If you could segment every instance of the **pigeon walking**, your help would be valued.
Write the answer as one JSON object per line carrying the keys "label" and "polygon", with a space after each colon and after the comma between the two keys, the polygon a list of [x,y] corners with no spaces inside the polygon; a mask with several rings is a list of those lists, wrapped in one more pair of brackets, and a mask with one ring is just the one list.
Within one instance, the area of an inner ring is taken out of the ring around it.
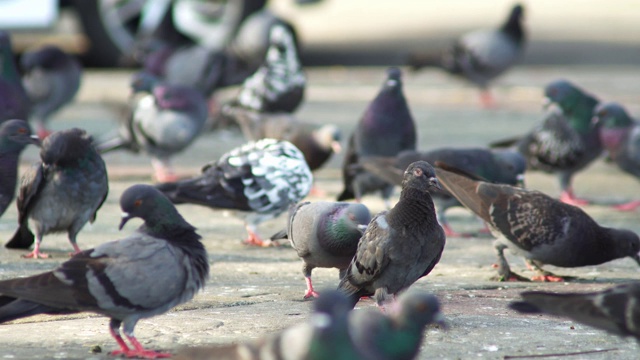
{"label": "pigeon walking", "polygon": [[224,155],[218,160],[204,166],[200,176],[185,180],[158,184],[157,188],[176,204],[191,203],[213,208],[238,210],[246,213],[246,227],[249,236],[245,243],[252,245],[267,246],[271,243],[263,241],[257,233],[256,228],[259,223],[274,218],[287,211],[290,205],[298,202],[309,193],[313,178],[301,152],[289,142],[270,139],[264,139],[257,142],[252,142],[232,150]]}
{"label": "pigeon walking", "polygon": [[587,293],[554,293],[535,291],[521,292],[522,301],[512,302],[509,306],[516,311],[527,314],[534,314],[545,313],[558,316],[567,317],[578,322],[603,330],[622,337],[632,336],[640,341],[640,291],[640,283],[635,282],[616,286],[602,291]]}
{"label": "pigeon walking", "polygon": [[22,177],[17,201],[19,226],[13,237],[5,246],[9,248],[27,249],[33,244],[34,236],[29,227],[29,219],[35,229],[36,239],[34,250],[24,257],[31,258],[48,258],[47,254],[40,252],[40,246],[44,235],[57,232],[66,232],[76,254],[81,252],[76,242],[77,234],[88,221],[93,222],[99,209],[107,197],[108,183],[105,163],[93,146],[91,137],[82,129],[74,128],[53,133],[43,141],[40,155],[41,161],[34,165]]}
{"label": "pigeon walking", "polygon": [[18,119],[25,120],[29,119],[31,108],[30,100],[23,86],[14,58],[10,36],[7,31],[0,30],[0,123],[12,119]]}
{"label": "pigeon walking", "polygon": [[305,277],[307,289],[303,298],[318,297],[312,285],[311,276],[312,270],[317,267],[338,268],[342,277],[356,252],[357,246],[364,230],[371,219],[371,215],[367,207],[362,204],[339,202],[303,202],[290,209],[288,226],[285,230],[273,236],[272,240],[280,238],[288,238],[291,244],[303,262],[302,271]]}
{"label": "pigeon walking", "polygon": [[51,134],[46,125],[51,115],[72,101],[79,89],[82,75],[82,68],[79,61],[73,56],[52,45],[48,45],[36,50],[25,52],[21,58],[20,65],[23,72],[22,82],[32,104],[31,117],[35,123],[37,135],[42,139]]}
{"label": "pigeon walking", "polygon": [[[203,287],[209,271],[207,254],[194,227],[185,221],[168,199],[150,185],[134,185],[123,193],[120,200],[123,215],[120,230],[131,218],[140,218],[145,222],[131,235],[119,240],[105,243],[93,249],[81,251],[52,271],[28,277],[0,281],[0,323],[38,314],[66,314],[88,311],[110,317],[109,331],[121,348],[109,354],[153,359],[172,355],[145,349],[134,335],[134,328],[139,320],[164,313],[176,306],[189,300]],[[127,339],[133,348],[126,343],[121,334]]]}
{"label": "pigeon walking", "polygon": [[[633,119],[620,104],[611,102],[599,105],[594,111],[594,121],[599,130],[600,140],[610,159],[623,171],[635,177],[640,179],[640,123]],[[630,211],[634,210],[640,206],[640,200],[636,200],[628,203],[615,206],[618,210],[626,211]]]}
{"label": "pigeon walking", "polygon": [[29,143],[40,146],[40,142],[37,136],[31,134],[31,129],[26,121],[13,119],[15,120],[8,120],[0,124],[0,216],[2,216],[15,196],[16,185],[17,181],[19,156],[24,149]]}
{"label": "pigeon walking", "polygon": [[504,255],[504,250],[508,248],[526,258],[527,263],[541,274],[531,279],[542,281],[563,281],[563,279],[541,269],[544,263],[560,267],[576,267],[601,264],[616,259],[631,257],[640,265],[640,238],[631,230],[602,227],[580,208],[560,202],[540,192],[502,184],[492,184],[476,179],[470,174],[436,163],[439,168],[435,169],[441,184],[466,207],[484,220],[489,226],[493,235],[498,239],[493,243],[498,257],[498,272],[501,280],[527,280],[511,271]]}
{"label": "pigeon walking", "polygon": [[415,124],[402,90],[401,71],[397,68],[389,68],[387,72],[387,78],[382,88],[376,97],[369,105],[350,137],[343,165],[343,177],[344,189],[336,200],[341,201],[348,200],[354,198],[359,202],[364,194],[380,190],[386,205],[389,209],[389,199],[393,190],[393,185],[365,171],[354,171],[353,165],[358,163],[360,158],[371,156],[394,156],[404,150],[416,150],[416,131]]}
{"label": "pigeon walking", "polygon": [[440,259],[445,243],[445,233],[437,221],[434,205],[429,192],[440,188],[433,167],[423,160],[410,164],[405,172],[399,201],[391,210],[381,212],[371,220],[358,245],[356,253],[338,287],[349,296],[353,307],[362,296],[373,296],[379,307],[389,300],[390,295],[395,294],[408,287],[420,278],[429,274]]}
{"label": "pigeon walking", "polygon": [[457,40],[449,47],[435,57],[431,54],[418,53],[410,55],[407,62],[415,71],[425,66],[437,66],[454,75],[459,76],[473,83],[481,89],[481,99],[484,106],[491,107],[495,103],[488,89],[489,83],[515,65],[522,57],[524,52],[526,39],[525,30],[522,23],[524,15],[524,7],[520,4],[516,4],[512,8],[505,22],[497,29],[488,29],[478,30],[465,34]]}

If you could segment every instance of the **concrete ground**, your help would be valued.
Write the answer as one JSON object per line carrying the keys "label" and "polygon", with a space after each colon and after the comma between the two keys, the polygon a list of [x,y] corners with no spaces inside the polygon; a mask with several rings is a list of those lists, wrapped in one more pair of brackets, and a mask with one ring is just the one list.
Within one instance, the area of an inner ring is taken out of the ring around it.
{"label": "concrete ground", "polygon": [[[639,350],[637,342],[615,337],[571,321],[545,316],[521,316],[505,307],[523,290],[592,291],[640,278],[637,265],[628,258],[598,266],[569,269],[548,269],[563,275],[575,276],[579,279],[568,283],[500,283],[489,280],[496,272],[491,266],[495,260],[490,236],[479,236],[470,238],[449,238],[441,261],[430,274],[413,285],[438,295],[450,329],[428,328],[419,359],[523,358],[636,359]],[[199,229],[210,255],[211,275],[204,291],[193,300],[164,315],[140,321],[135,333],[146,347],[174,352],[184,347],[212,344],[223,344],[251,340],[305,320],[312,302],[302,300],[304,285],[300,261],[289,246],[261,249],[245,247],[239,242],[245,234],[242,222],[226,212],[182,204],[178,209],[187,220]],[[405,92],[418,126],[420,149],[444,146],[474,146],[527,131],[542,118],[541,103],[543,85],[559,77],[570,79],[605,100],[615,100],[626,104],[633,114],[640,113],[640,74],[635,67],[556,67],[517,67],[495,85],[494,92],[500,107],[492,110],[480,108],[477,90],[435,70],[405,75]],[[117,346],[108,333],[108,319],[91,313],[71,316],[36,316],[0,326],[0,359],[103,359]],[[344,130],[346,138],[368,102],[377,92],[384,76],[384,68],[333,68],[310,68],[307,99],[298,114],[304,121],[335,123]],[[81,126],[100,138],[115,128],[118,106],[126,100],[128,73],[115,71],[99,72],[87,72],[78,101],[58,114],[52,124],[53,129]],[[126,236],[140,223],[133,221],[119,233],[119,196],[130,184],[151,182],[149,161],[143,156],[124,153],[115,153],[104,156],[109,168],[110,194],[95,223],[79,234],[79,246],[87,248]],[[638,198],[638,181],[622,174],[609,164],[599,161],[575,178],[576,193],[595,201],[584,209],[602,224],[640,231],[637,213],[621,213],[610,210],[607,204]],[[0,279],[46,272],[65,260],[71,248],[64,234],[45,237],[43,248],[52,255],[51,259],[34,261],[20,258],[22,252],[0,248]],[[237,132],[205,133],[196,144],[176,159],[179,172],[186,176],[198,173],[200,166],[244,141]],[[309,200],[333,199],[341,189],[340,168],[343,156],[336,156],[316,176],[318,184],[328,196]],[[458,231],[476,231],[482,224],[462,208],[449,211],[450,224]],[[528,186],[555,195],[559,193],[555,177],[531,172],[526,178]],[[316,269],[313,280],[317,288],[334,288],[337,284],[337,269]],[[13,205],[0,220],[0,235],[5,242],[16,228],[17,214]],[[266,237],[284,226],[285,216],[261,225],[260,230]],[[530,276],[521,258],[511,256],[509,260],[514,270]],[[379,197],[368,196],[363,201],[374,212],[383,210]],[[37,159],[37,150],[33,148],[26,151],[23,161],[25,167]],[[362,301],[356,311],[373,307],[372,302]],[[233,88],[220,96],[234,95]]]}

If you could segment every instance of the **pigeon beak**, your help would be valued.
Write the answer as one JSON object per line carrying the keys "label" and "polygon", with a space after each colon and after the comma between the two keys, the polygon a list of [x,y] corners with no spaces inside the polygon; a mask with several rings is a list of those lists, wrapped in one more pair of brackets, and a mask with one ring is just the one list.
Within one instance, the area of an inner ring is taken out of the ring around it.
{"label": "pigeon beak", "polygon": [[119,226],[119,230],[123,230],[122,229],[129,220],[133,218],[129,213],[123,212],[121,215],[121,222]]}
{"label": "pigeon beak", "polygon": [[341,153],[342,149],[340,142],[336,141],[332,141],[331,143],[331,147],[334,153],[337,154]]}
{"label": "pigeon beak", "polygon": [[431,177],[429,180],[429,185],[439,190],[442,190],[442,188],[439,181],[438,181],[436,177]]}
{"label": "pigeon beak", "polygon": [[548,109],[553,102],[552,101],[549,97],[544,97],[542,103],[542,105],[544,109]]}
{"label": "pigeon beak", "polygon": [[28,138],[30,139],[30,143],[37,146],[41,146],[41,142],[40,138],[36,135],[32,135]]}
{"label": "pigeon beak", "polygon": [[525,177],[525,175],[523,174],[518,174],[516,177],[516,186],[524,188],[525,186],[525,181],[524,183]]}
{"label": "pigeon beak", "polygon": [[386,81],[386,86],[393,87],[397,86],[398,82],[399,81],[392,79],[390,79]]}
{"label": "pigeon beak", "polygon": [[638,264],[640,267],[640,253],[633,255],[632,257]]}
{"label": "pigeon beak", "polygon": [[364,232],[368,226],[369,225],[359,224],[358,223],[357,228],[358,230],[362,232]]}
{"label": "pigeon beak", "polygon": [[443,314],[440,312],[438,312],[434,317],[433,323],[438,324],[444,331],[448,330],[449,326],[448,326]]}

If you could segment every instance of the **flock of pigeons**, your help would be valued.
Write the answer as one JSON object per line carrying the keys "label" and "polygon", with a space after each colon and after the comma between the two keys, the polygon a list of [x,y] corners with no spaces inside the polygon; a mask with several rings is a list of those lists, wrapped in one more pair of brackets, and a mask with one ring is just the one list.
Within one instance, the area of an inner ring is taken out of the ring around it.
{"label": "flock of pigeons", "polygon": [[[403,93],[401,69],[391,67],[377,96],[370,103],[348,139],[342,172],[344,188],[335,202],[302,202],[313,189],[313,173],[340,149],[341,132],[333,125],[301,123],[293,114],[303,100],[306,81],[298,56],[296,38],[287,26],[276,22],[269,31],[270,44],[262,65],[243,81],[238,96],[215,114],[235,121],[249,142],[203,167],[201,176],[179,180],[171,167],[170,157],[186,149],[211,123],[212,101],[208,99],[220,81],[206,76],[208,86],[171,82],[161,63],[172,56],[158,56],[132,78],[131,114],[120,123],[117,137],[96,141],[85,130],[74,128],[51,133],[46,127],[50,116],[74,97],[82,75],[74,58],[51,46],[21,56],[21,73],[14,62],[9,34],[0,31],[0,172],[0,216],[14,199],[19,155],[28,144],[40,145],[40,161],[22,175],[17,197],[19,227],[5,247],[32,250],[24,258],[46,258],[39,248],[45,234],[67,232],[74,251],[71,258],[52,271],[28,277],[0,281],[0,323],[38,314],[66,314],[89,311],[110,317],[110,331],[120,348],[111,354],[154,359],[173,355],[145,349],[133,334],[138,320],[160,314],[191,299],[208,279],[209,263],[200,235],[179,213],[174,204],[191,203],[218,209],[235,209],[245,215],[248,244],[266,246],[286,237],[302,260],[306,285],[305,298],[315,298],[309,321],[253,343],[188,349],[176,356],[183,359],[413,359],[417,354],[426,324],[443,322],[436,297],[406,288],[430,273],[440,260],[448,236],[466,236],[451,229],[444,212],[452,206],[464,206],[479,217],[495,237],[499,281],[530,281],[512,271],[503,253],[507,248],[524,257],[539,274],[530,280],[563,281],[562,277],[543,270],[544,263],[564,268],[594,265],[629,256],[640,264],[640,237],[630,230],[602,227],[578,206],[588,203],[572,192],[572,177],[604,153],[625,172],[640,176],[640,126],[616,103],[603,103],[567,80],[558,80],[546,85],[544,96],[555,106],[546,113],[544,121],[524,135],[498,140],[489,147],[416,150],[416,126]],[[487,84],[520,59],[524,44],[523,7],[517,4],[499,29],[469,33],[436,58],[417,53],[408,60],[414,68],[431,64],[466,78],[481,87],[485,105],[491,105]],[[565,316],[620,335],[640,338],[640,284],[634,283],[591,294],[522,293],[523,301],[511,304],[512,308],[526,313],[545,312]],[[157,184],[131,186],[121,195],[122,229],[131,218],[141,218],[145,223],[127,237],[84,251],[75,242],[84,224],[94,220],[108,193],[107,167],[100,154],[117,149],[146,153],[151,159]],[[523,187],[524,170],[540,170],[558,175],[562,192],[560,200]],[[338,290],[317,294],[310,277],[315,267],[339,268]],[[259,235],[256,226],[289,211],[287,226],[268,240]],[[365,194],[379,191],[388,209],[373,216],[360,201]],[[351,310],[362,297],[372,297],[381,310]],[[402,186],[399,201],[392,207],[389,200],[395,186]],[[639,200],[618,206],[621,211],[637,209]],[[34,121],[38,137],[32,134],[27,119]]]}

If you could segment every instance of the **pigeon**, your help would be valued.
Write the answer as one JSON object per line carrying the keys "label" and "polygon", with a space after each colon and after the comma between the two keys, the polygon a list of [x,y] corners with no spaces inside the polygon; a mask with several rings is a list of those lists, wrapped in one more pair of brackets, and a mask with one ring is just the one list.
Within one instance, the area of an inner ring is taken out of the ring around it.
{"label": "pigeon", "polygon": [[342,360],[361,359],[350,339],[349,330],[349,314],[351,309],[348,298],[341,292],[333,290],[324,292],[313,303],[313,311],[305,322],[287,328],[275,334],[264,337],[255,342],[220,346],[209,346],[188,348],[179,352],[174,359],[179,360]]}
{"label": "pigeon", "polygon": [[490,107],[495,104],[488,89],[489,83],[512,67],[522,58],[524,52],[526,39],[525,30],[522,23],[524,14],[524,7],[520,4],[516,4],[512,8],[506,21],[497,29],[486,29],[473,31],[465,34],[457,40],[440,54],[434,58],[432,54],[411,54],[406,62],[416,71],[424,66],[438,66],[451,74],[459,76],[473,83],[481,89],[481,98],[483,105]]}
{"label": "pigeon", "polygon": [[392,67],[387,70],[387,78],[382,88],[376,97],[369,105],[350,137],[343,165],[343,174],[344,190],[337,198],[338,202],[354,198],[359,202],[364,194],[380,190],[386,207],[390,207],[389,199],[393,191],[393,185],[365,171],[353,172],[353,165],[358,163],[360,157],[373,156],[394,156],[404,150],[416,150],[416,130],[414,121],[402,91],[401,72],[398,68]]}
{"label": "pigeon", "polygon": [[10,36],[7,31],[0,30],[0,123],[12,119],[28,120],[31,109],[31,106],[29,98],[22,84],[14,58]]}
{"label": "pigeon", "polygon": [[208,114],[206,99],[195,89],[185,86],[162,84],[148,85],[135,85],[145,89],[152,85],[151,93],[140,98],[136,103],[131,115],[120,128],[118,136],[101,142],[97,147],[98,151],[103,153],[122,148],[136,152],[141,150],[150,156],[156,180],[161,182],[176,181],[178,178],[170,162],[171,157],[183,151],[189,147],[203,130]]}
{"label": "pigeon", "polygon": [[522,313],[531,314],[545,313],[558,316],[567,317],[578,322],[603,330],[622,337],[632,336],[640,341],[640,283],[634,282],[613,287],[599,292],[583,293],[553,293],[537,291],[529,291],[521,293],[523,300],[509,304],[510,308]]}
{"label": "pigeon", "polygon": [[361,296],[373,296],[379,308],[383,308],[390,294],[395,294],[408,287],[420,278],[430,273],[440,259],[446,240],[444,231],[437,221],[434,205],[429,193],[440,188],[434,169],[428,162],[418,161],[409,165],[405,172],[399,201],[391,210],[381,212],[371,220],[358,244],[356,253],[339,284],[338,288],[346,293],[350,298],[354,307]]}
{"label": "pigeon", "polygon": [[246,213],[246,228],[249,238],[244,242],[249,245],[267,246],[271,245],[271,241],[263,241],[256,231],[257,224],[273,218],[287,211],[290,205],[299,202],[309,193],[313,178],[301,152],[289,142],[270,139],[263,139],[256,142],[251,142],[227,152],[218,160],[205,165],[202,170],[202,175],[185,180],[157,184],[157,188],[176,204],[191,203],[213,208],[238,210]]}
{"label": "pigeon", "polygon": [[312,270],[317,267],[334,267],[339,269],[342,276],[350,263],[355,253],[363,231],[371,220],[371,215],[367,207],[363,204],[340,202],[302,202],[290,209],[288,228],[276,234],[270,239],[287,238],[303,262],[302,271],[305,277],[307,288],[304,298],[319,296],[312,286],[311,275]]}
{"label": "pigeon", "polygon": [[[121,348],[110,353],[130,357],[152,358],[170,357],[170,354],[146,350],[134,335],[134,328],[139,320],[164,313],[172,308],[193,298],[194,294],[203,287],[209,272],[207,253],[194,227],[185,221],[168,199],[150,185],[133,185],[121,195],[120,204],[123,212],[120,230],[131,218],[140,218],[145,222],[133,234],[120,240],[104,243],[93,249],[82,251],[52,271],[28,277],[0,281],[0,323],[38,314],[66,314],[88,311],[110,317],[109,331]],[[122,332],[133,348],[126,343],[121,334],[121,324]]]}
{"label": "pigeon", "polygon": [[[609,157],[621,170],[640,179],[640,123],[631,118],[625,109],[618,103],[611,102],[601,104],[596,107],[594,111],[594,121],[599,130],[599,134],[600,140]],[[640,200],[636,200],[628,203],[615,206],[616,209],[624,211],[630,211],[634,210],[640,206]]]}
{"label": "pigeon", "polygon": [[0,216],[2,216],[15,196],[16,185],[17,181],[19,156],[28,144],[32,144],[40,146],[40,142],[37,136],[31,134],[31,130],[27,122],[22,120],[13,119],[0,123]]}
{"label": "pigeon", "polygon": [[[402,171],[411,163],[420,160],[426,161],[431,164],[439,161],[476,175],[495,183],[503,183],[513,185],[523,185],[526,160],[519,152],[509,149],[465,148],[444,147],[421,152],[409,150],[401,152],[395,157],[368,157],[360,160],[361,166],[366,170],[396,185],[401,185],[403,175]],[[449,192],[443,190],[436,192],[432,192],[431,195],[436,205],[438,220],[444,229],[447,236],[465,236],[453,230],[447,220],[445,213],[450,207],[462,206]]]}
{"label": "pigeon", "polygon": [[574,205],[585,205],[589,202],[575,196],[572,187],[572,181],[574,174],[588,166],[599,157],[603,150],[598,134],[597,126],[593,126],[591,121],[594,109],[598,103],[597,99],[566,80],[557,80],[547,85],[544,91],[547,102],[558,106],[550,110],[542,123],[523,136],[494,142],[491,147],[513,146],[527,158],[528,170],[539,170],[558,175],[562,192],[560,198],[563,202]]}
{"label": "pigeon", "polygon": [[31,117],[35,123],[37,135],[42,139],[51,134],[46,125],[51,115],[72,101],[79,89],[82,75],[82,68],[79,61],[73,56],[66,53],[54,45],[48,45],[35,50],[26,52],[21,56],[20,65],[23,72],[22,82],[32,104]]}
{"label": "pigeon", "polygon": [[386,314],[370,310],[352,311],[349,315],[349,334],[359,355],[358,359],[377,360],[410,360],[416,358],[423,340],[425,327],[433,322],[445,327],[444,318],[441,312],[438,299],[433,295],[420,291],[410,289],[398,296],[398,309],[394,313]]}
{"label": "pigeon", "polygon": [[31,167],[22,177],[17,201],[19,226],[13,237],[5,246],[9,248],[29,249],[35,237],[29,228],[29,219],[31,219],[36,233],[36,243],[33,251],[23,257],[30,258],[47,258],[48,254],[40,252],[40,246],[44,235],[57,232],[67,232],[75,254],[82,252],[76,242],[77,234],[88,221],[93,222],[99,209],[106,199],[108,192],[108,183],[105,163],[93,146],[92,139],[84,130],[77,128],[53,132],[43,141],[40,153],[41,161]]}
{"label": "pigeon", "polygon": [[479,180],[472,175],[436,162],[436,173],[441,184],[466,207],[485,221],[489,226],[492,233],[497,239],[494,244],[498,259],[499,280],[515,281],[527,279],[511,271],[503,252],[507,248],[526,258],[526,262],[542,275],[536,276],[531,280],[546,281],[564,281],[564,279],[542,269],[543,263],[560,267],[576,267],[601,264],[618,258],[631,257],[640,265],[640,237],[630,230],[604,227],[599,225],[586,213],[578,207],[561,202],[541,192],[502,184],[494,184]]}

